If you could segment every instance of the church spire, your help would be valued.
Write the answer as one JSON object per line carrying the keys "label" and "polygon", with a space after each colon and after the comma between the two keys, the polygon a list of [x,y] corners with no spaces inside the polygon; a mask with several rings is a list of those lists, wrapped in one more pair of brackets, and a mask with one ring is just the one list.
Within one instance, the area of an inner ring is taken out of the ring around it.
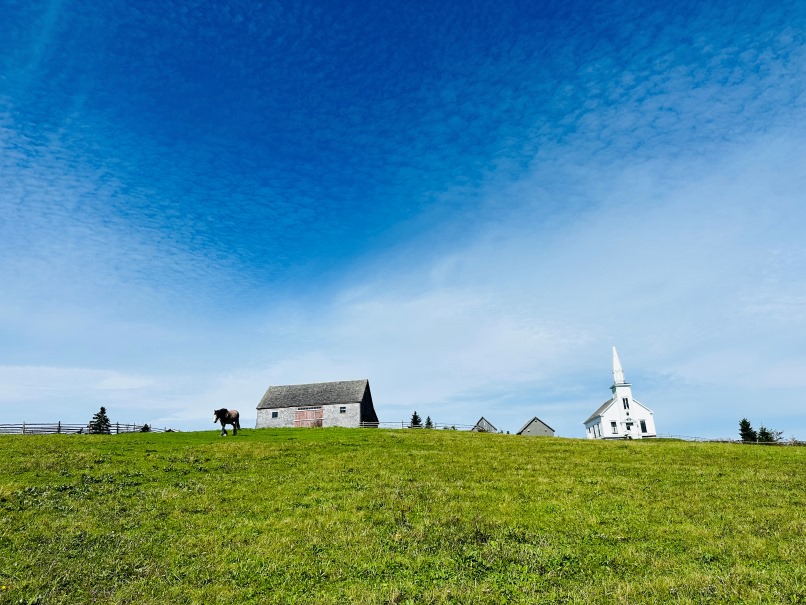
{"label": "church spire", "polygon": [[612,349],[613,357],[613,371],[614,385],[622,384],[626,383],[623,370],[619,359],[617,351],[614,345]]}

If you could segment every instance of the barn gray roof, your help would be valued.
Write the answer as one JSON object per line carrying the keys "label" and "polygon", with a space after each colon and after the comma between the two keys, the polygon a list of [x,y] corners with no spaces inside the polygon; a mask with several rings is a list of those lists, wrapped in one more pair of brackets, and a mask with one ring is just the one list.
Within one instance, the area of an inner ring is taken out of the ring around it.
{"label": "barn gray roof", "polygon": [[526,422],[516,434],[521,434],[529,426],[536,421],[538,422],[553,432],[554,432],[554,429],[541,420],[536,416]]}
{"label": "barn gray roof", "polygon": [[292,385],[270,386],[259,403],[257,409],[296,407],[300,406],[356,403],[361,402],[366,391],[369,387],[368,380],[358,380]]}
{"label": "barn gray roof", "polygon": [[497,432],[497,428],[482,416],[479,420],[471,430],[472,431]]}
{"label": "barn gray roof", "polygon": [[615,400],[611,398],[603,404],[586,420],[585,420],[583,424],[586,424],[595,418],[602,415],[606,409],[610,407],[610,406]]}

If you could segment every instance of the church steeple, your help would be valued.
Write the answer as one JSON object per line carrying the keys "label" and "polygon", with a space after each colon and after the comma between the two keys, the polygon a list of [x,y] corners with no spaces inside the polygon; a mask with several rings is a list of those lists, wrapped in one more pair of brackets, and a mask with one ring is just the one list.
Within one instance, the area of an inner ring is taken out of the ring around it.
{"label": "church steeple", "polygon": [[618,355],[617,351],[615,346],[612,347],[613,367],[613,372],[614,386],[617,385],[626,384],[623,371]]}
{"label": "church steeple", "polygon": [[613,383],[611,387],[612,397],[602,405],[584,422],[588,439],[628,439],[653,437],[657,435],[652,411],[632,397],[632,385],[627,381],[615,346],[612,346],[612,365]]}

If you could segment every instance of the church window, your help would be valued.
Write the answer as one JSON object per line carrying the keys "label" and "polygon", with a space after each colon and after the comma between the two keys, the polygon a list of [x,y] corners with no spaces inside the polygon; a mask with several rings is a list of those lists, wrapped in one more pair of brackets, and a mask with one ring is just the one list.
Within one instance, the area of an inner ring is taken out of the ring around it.
{"label": "church window", "polygon": [[271,416],[273,418],[277,418],[278,416],[278,412],[276,411],[272,411]]}
{"label": "church window", "polygon": [[629,399],[627,398],[622,398],[623,406],[625,410],[629,410]]}
{"label": "church window", "polygon": [[640,421],[641,431],[643,433],[647,433],[647,429],[646,422],[643,420]]}
{"label": "church window", "polygon": [[613,435],[618,433],[617,422],[615,421],[611,421],[611,427]]}

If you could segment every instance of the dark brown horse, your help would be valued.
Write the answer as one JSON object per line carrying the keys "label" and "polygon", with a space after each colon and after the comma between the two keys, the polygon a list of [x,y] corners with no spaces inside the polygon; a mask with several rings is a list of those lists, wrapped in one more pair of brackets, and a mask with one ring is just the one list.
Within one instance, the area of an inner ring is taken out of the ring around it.
{"label": "dark brown horse", "polygon": [[223,407],[222,409],[214,410],[214,423],[220,422],[221,426],[221,435],[226,437],[227,433],[225,426],[228,424],[232,425],[233,429],[233,435],[237,435],[237,431],[240,429],[239,418],[239,412],[236,410],[229,410]]}

